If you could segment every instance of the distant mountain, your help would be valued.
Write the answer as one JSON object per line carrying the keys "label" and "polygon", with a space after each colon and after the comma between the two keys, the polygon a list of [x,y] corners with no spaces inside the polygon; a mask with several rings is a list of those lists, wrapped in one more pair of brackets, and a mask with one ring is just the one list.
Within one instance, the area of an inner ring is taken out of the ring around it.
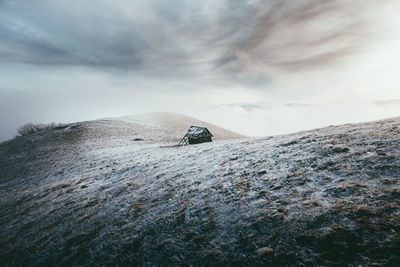
{"label": "distant mountain", "polygon": [[190,124],[206,125],[220,139],[239,136],[188,117],[175,114],[156,113],[138,116],[76,123],[21,137],[0,144],[0,263],[5,266],[102,265],[137,266],[365,266],[399,266],[400,220],[400,118],[357,124],[349,124],[278,136],[221,141],[181,147],[159,145],[180,138]]}

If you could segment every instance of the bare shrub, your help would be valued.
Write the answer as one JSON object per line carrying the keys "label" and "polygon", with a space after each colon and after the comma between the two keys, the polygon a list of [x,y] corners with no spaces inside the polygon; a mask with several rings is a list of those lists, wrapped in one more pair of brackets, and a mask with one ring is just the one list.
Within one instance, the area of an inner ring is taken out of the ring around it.
{"label": "bare shrub", "polygon": [[52,129],[58,125],[54,123],[46,124],[40,124],[26,123],[18,128],[18,135],[23,136],[39,132],[47,131]]}

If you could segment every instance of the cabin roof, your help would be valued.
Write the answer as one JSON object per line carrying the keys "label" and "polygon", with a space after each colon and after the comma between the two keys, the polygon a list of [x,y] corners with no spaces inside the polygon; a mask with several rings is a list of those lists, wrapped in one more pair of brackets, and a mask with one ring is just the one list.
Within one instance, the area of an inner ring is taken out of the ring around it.
{"label": "cabin roof", "polygon": [[190,126],[187,132],[184,137],[193,138],[207,137],[211,137],[213,136],[209,130],[205,127],[195,126]]}

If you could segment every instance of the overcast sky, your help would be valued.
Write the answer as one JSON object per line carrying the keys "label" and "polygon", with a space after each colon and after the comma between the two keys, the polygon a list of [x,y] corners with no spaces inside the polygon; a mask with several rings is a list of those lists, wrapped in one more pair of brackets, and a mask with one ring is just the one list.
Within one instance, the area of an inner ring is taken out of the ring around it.
{"label": "overcast sky", "polygon": [[0,141],[15,136],[17,127],[27,122],[68,122],[157,111],[177,112],[211,122],[249,136],[261,136],[285,133],[342,123],[372,120],[400,115],[400,28],[400,1],[356,0],[200,0],[73,0],[65,1],[43,0],[0,0]]}

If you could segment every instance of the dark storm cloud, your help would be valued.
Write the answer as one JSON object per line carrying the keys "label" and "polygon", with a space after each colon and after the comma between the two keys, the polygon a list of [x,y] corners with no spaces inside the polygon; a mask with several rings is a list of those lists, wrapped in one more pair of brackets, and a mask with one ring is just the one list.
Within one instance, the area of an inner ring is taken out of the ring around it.
{"label": "dark storm cloud", "polygon": [[114,68],[119,69],[131,69],[139,65],[141,61],[141,54],[147,53],[147,46],[130,24],[131,22],[125,18],[103,10],[99,12],[90,11],[89,6],[82,4],[73,4],[68,5],[42,0],[44,1],[18,2],[7,1],[0,10],[3,15],[0,19],[0,60],[4,62],[17,62],[38,65],[87,66],[102,69]]}
{"label": "dark storm cloud", "polygon": [[193,1],[177,0],[163,1],[159,0],[134,2],[125,0],[111,1],[82,1],[74,0],[65,2],[44,0],[20,1],[0,0],[0,62],[28,63],[33,65],[84,66],[107,71],[131,72],[152,77],[201,77],[245,83],[250,86],[262,86],[267,81],[271,68],[289,71],[295,71],[319,67],[330,63],[356,51],[366,42],[367,24],[362,11],[368,5],[360,1],[343,1],[313,0],[291,1],[287,0],[253,1]]}

